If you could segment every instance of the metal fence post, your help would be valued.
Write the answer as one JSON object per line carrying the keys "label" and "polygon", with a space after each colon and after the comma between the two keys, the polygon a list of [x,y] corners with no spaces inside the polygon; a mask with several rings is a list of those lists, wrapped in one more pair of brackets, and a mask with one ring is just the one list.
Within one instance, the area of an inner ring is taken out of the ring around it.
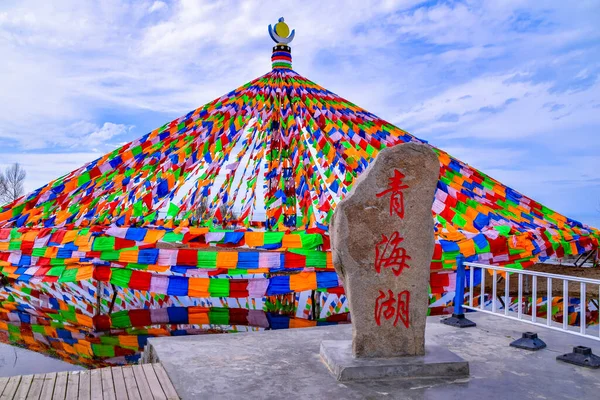
{"label": "metal fence post", "polygon": [[[475,322],[471,321],[465,317],[463,308],[465,280],[466,276],[465,271],[464,257],[460,255],[456,259],[457,265],[454,304],[454,311],[451,317],[441,320],[442,323],[448,325],[461,328],[472,327],[476,326]],[[474,284],[470,281],[470,285]]]}
{"label": "metal fence post", "polygon": [[457,259],[457,271],[454,302],[454,315],[464,315],[463,305],[464,301],[465,272],[464,258],[460,255]]}

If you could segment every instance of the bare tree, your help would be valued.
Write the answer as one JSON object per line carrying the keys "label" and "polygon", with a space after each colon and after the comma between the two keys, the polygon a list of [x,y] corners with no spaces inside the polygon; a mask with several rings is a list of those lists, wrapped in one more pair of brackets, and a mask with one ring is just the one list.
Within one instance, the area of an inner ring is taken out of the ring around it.
{"label": "bare tree", "polygon": [[8,191],[6,181],[3,173],[0,170],[0,204],[4,204],[4,200],[5,194]]}
{"label": "bare tree", "polygon": [[24,182],[26,177],[26,173],[19,163],[15,163],[9,167],[2,174],[0,171],[0,203],[11,203],[20,197],[24,194]]}
{"label": "bare tree", "polygon": [[206,212],[209,208],[207,198],[203,197],[197,205],[194,211],[194,218],[195,218],[197,222],[201,221],[202,217]]}
{"label": "bare tree", "polygon": [[[196,206],[194,213],[194,217],[196,220],[196,222],[201,222],[203,216],[210,219],[211,215],[208,214],[210,210],[210,206],[207,197],[204,197]],[[221,215],[223,219],[230,221],[233,220],[237,220],[239,214],[234,210],[228,208],[226,204],[220,204],[217,208]],[[213,217],[217,210],[214,210],[212,217]]]}

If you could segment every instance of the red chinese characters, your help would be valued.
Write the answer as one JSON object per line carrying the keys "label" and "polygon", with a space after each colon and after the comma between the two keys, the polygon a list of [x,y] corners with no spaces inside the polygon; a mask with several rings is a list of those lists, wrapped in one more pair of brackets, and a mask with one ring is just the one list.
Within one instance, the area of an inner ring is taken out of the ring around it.
{"label": "red chinese characters", "polygon": [[388,189],[382,192],[377,194],[377,197],[381,197],[391,192],[390,207],[390,215],[397,214],[402,220],[404,217],[404,198],[402,190],[407,189],[409,186],[403,183],[403,180],[406,176],[396,169],[395,168],[393,177],[389,178],[389,185]]}
{"label": "red chinese characters", "polygon": [[382,316],[385,321],[393,319],[393,325],[395,328],[400,320],[407,329],[409,326],[409,310],[410,292],[405,290],[395,295],[392,290],[388,290],[387,296],[383,291],[379,290],[380,296],[376,299],[375,310],[375,320],[378,326],[381,326]]}
{"label": "red chinese characters", "polygon": [[406,262],[411,259],[404,248],[400,246],[401,242],[404,240],[398,232],[394,232],[389,238],[382,234],[382,241],[376,244],[375,267],[376,273],[380,273],[382,268],[391,268],[395,276],[399,276],[402,272],[404,268],[409,268],[409,266]]}
{"label": "red chinese characters", "polygon": [[[406,262],[412,258],[407,253],[405,248],[400,245],[404,240],[397,230],[391,234],[389,238],[384,234],[382,234],[382,240],[376,244],[375,251],[375,270],[377,274],[381,273],[382,269],[390,268],[396,277],[400,276],[403,270],[410,267]],[[379,295],[375,302],[374,317],[377,325],[381,327],[382,319],[385,321],[392,320],[395,328],[400,320],[407,329],[410,325],[409,316],[410,292],[407,290],[397,293],[391,290],[387,289],[387,293],[383,290],[379,290]],[[395,168],[393,177],[389,179],[389,185],[387,189],[376,195],[379,198],[391,192],[390,204],[389,208],[390,212],[390,216],[397,215],[400,219],[404,219],[404,197],[403,190],[410,187],[402,182],[405,177],[405,175]]]}

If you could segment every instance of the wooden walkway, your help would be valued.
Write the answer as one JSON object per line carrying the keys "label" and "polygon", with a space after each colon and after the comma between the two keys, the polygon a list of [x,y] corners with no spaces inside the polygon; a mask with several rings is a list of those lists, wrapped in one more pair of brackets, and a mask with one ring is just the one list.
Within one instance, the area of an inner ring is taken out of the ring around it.
{"label": "wooden walkway", "polygon": [[92,400],[108,399],[121,400],[170,400],[179,398],[164,368],[160,363],[105,368],[89,370],[18,376],[0,378],[0,400],[10,399],[61,400],[81,399]]}

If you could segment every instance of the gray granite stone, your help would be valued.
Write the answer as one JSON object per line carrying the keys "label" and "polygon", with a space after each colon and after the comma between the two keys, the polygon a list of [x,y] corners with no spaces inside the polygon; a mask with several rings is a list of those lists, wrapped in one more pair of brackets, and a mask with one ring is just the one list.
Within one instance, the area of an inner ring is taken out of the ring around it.
{"label": "gray granite stone", "polygon": [[338,381],[345,381],[398,378],[423,379],[442,378],[460,378],[469,376],[469,367],[468,362],[446,348],[438,345],[429,344],[425,345],[425,352],[423,356],[382,358],[355,358],[352,353],[352,344],[350,340],[328,340],[321,343],[320,354],[322,359]]}
{"label": "gray granite stone", "polygon": [[415,356],[424,354],[424,334],[428,303],[428,290],[430,265],[434,244],[433,220],[431,209],[439,174],[439,160],[429,146],[415,143],[408,143],[384,149],[379,153],[375,160],[357,180],[352,190],[345,199],[337,205],[330,229],[334,266],[344,282],[353,324],[353,354],[357,357],[384,357]]}

